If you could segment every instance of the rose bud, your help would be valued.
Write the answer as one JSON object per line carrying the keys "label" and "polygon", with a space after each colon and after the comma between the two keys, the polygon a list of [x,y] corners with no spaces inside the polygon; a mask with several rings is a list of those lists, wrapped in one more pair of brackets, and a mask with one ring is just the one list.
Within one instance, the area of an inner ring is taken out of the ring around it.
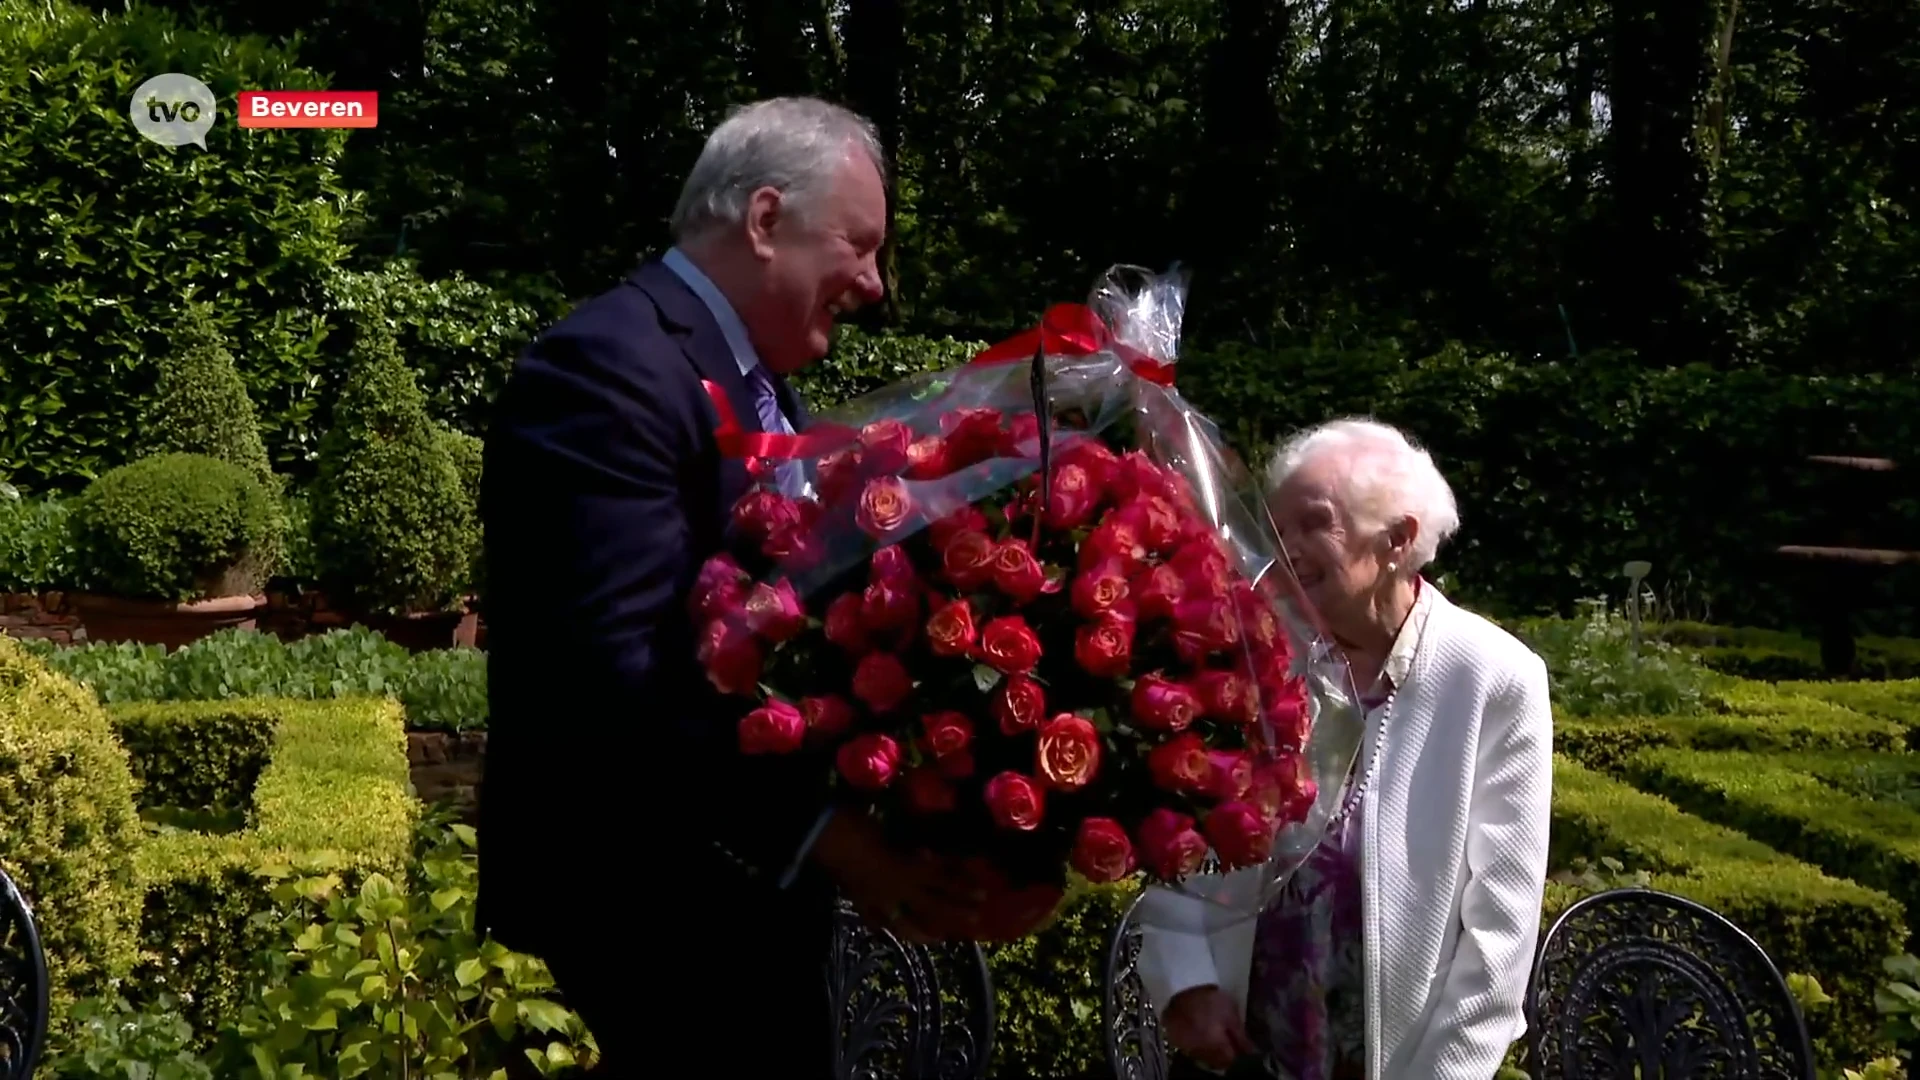
{"label": "rose bud", "polygon": [[1115,679],[1124,676],[1130,668],[1132,656],[1133,626],[1124,619],[1109,615],[1093,623],[1083,626],[1076,632],[1075,659],[1088,674]]}
{"label": "rose bud", "polygon": [[1083,467],[1072,464],[1064,464],[1056,467],[1048,490],[1043,522],[1046,528],[1056,531],[1067,531],[1079,528],[1089,520],[1098,507],[1099,492]]}
{"label": "rose bud", "polygon": [[988,781],[984,791],[984,801],[994,822],[1002,828],[1020,831],[1033,831],[1040,824],[1044,811],[1044,792],[1041,786],[1030,778],[1016,772],[1009,771],[998,774]]}
{"label": "rose bud", "polygon": [[1150,553],[1161,554],[1172,551],[1179,542],[1182,524],[1180,517],[1168,501],[1156,496],[1138,497],[1117,511],[1121,517],[1132,525]]}
{"label": "rose bud", "polygon": [[943,711],[922,716],[923,732],[922,745],[933,758],[940,759],[964,752],[969,748],[973,735],[971,722],[966,715],[957,711]]}
{"label": "rose bud", "polygon": [[1195,689],[1200,699],[1204,715],[1224,722],[1245,725],[1253,722],[1256,717],[1256,701],[1250,680],[1243,674],[1233,671],[1208,671],[1200,674],[1195,680]]}
{"label": "rose bud", "polygon": [[1023,674],[1007,677],[994,692],[991,701],[991,708],[1003,734],[1009,736],[1036,729],[1044,718],[1046,705],[1043,687]]}
{"label": "rose bud", "polygon": [[974,646],[977,632],[971,607],[964,598],[947,602],[937,609],[927,621],[925,629],[929,648],[935,655],[949,658],[969,656]]}
{"label": "rose bud", "polygon": [[941,552],[943,574],[956,588],[964,592],[976,591],[991,580],[997,547],[994,541],[983,532],[964,530],[953,535]]}
{"label": "rose bud", "polygon": [[1132,844],[1124,829],[1113,819],[1101,817],[1088,817],[1081,822],[1071,857],[1072,867],[1092,883],[1111,883],[1125,878],[1138,867]]}
{"label": "rose bud", "polygon": [[1234,869],[1262,864],[1270,857],[1275,830],[1273,823],[1252,806],[1244,802],[1230,801],[1217,806],[1208,813],[1205,824],[1207,837],[1225,868]]}
{"label": "rose bud", "polygon": [[803,697],[798,706],[809,734],[820,739],[834,739],[846,733],[851,728],[854,718],[851,704],[838,695]]}
{"label": "rose bud", "polygon": [[806,628],[806,615],[790,581],[783,579],[775,583],[758,583],[748,595],[743,610],[746,625],[755,633],[769,642],[778,643],[789,640]]}
{"label": "rose bud", "polygon": [[911,695],[913,688],[911,676],[898,658],[888,653],[870,653],[863,657],[856,668],[852,683],[853,693],[875,714],[884,714],[895,710]]}
{"label": "rose bud", "polygon": [[764,660],[760,644],[744,624],[729,620],[717,620],[709,624],[697,649],[697,658],[703,665],[710,683],[723,694],[752,696],[757,688]]}
{"label": "rose bud", "polygon": [[912,480],[935,480],[943,478],[954,471],[946,440],[939,436],[926,436],[913,442],[908,449],[908,460],[905,475]]}
{"label": "rose bud", "polygon": [[957,804],[956,793],[951,783],[932,768],[923,766],[910,769],[903,776],[903,796],[909,808],[915,812],[924,814],[941,813],[953,810]]}
{"label": "rose bud", "polygon": [[998,589],[1018,603],[1029,603],[1043,593],[1047,583],[1044,571],[1024,542],[1017,540],[1008,540],[998,546],[992,562],[993,579]]}
{"label": "rose bud", "polygon": [[1070,590],[1074,611],[1085,619],[1096,619],[1111,612],[1115,606],[1129,597],[1130,586],[1120,560],[1109,560],[1077,575]]}
{"label": "rose bud", "polygon": [[799,750],[805,737],[807,726],[802,713],[792,705],[778,700],[770,700],[767,704],[746,714],[739,723],[738,730],[741,753],[752,755],[793,753]]}
{"label": "rose bud", "polygon": [[1077,791],[1089,784],[1098,771],[1101,758],[1101,739],[1092,722],[1074,714],[1062,714],[1055,717],[1040,728],[1036,756],[1036,772],[1049,787],[1062,791]]}
{"label": "rose bud", "polygon": [[1040,426],[1039,417],[1032,413],[1021,413],[1010,418],[999,449],[1000,456],[1011,457],[1035,457],[1038,453]]}
{"label": "rose bud", "polygon": [[863,466],[858,446],[841,449],[821,459],[815,474],[815,488],[824,504],[832,506],[842,505],[858,490],[862,476]]}
{"label": "rose bud", "polygon": [[935,551],[944,552],[957,534],[966,531],[975,531],[984,534],[990,530],[990,521],[976,506],[967,505],[939,518],[928,526],[928,537]]}
{"label": "rose bud", "polygon": [[1168,679],[1158,673],[1143,675],[1135,684],[1131,696],[1131,715],[1138,726],[1150,730],[1173,732],[1185,730],[1201,714],[1201,702],[1194,690],[1185,685]]}
{"label": "rose bud", "polygon": [[978,651],[983,662],[1005,675],[1023,675],[1031,672],[1041,656],[1041,643],[1022,616],[1001,616],[989,622],[982,632]]}
{"label": "rose bud", "polygon": [[1002,436],[1002,417],[998,410],[990,408],[967,408],[954,410],[942,416],[940,420],[941,433],[947,441],[949,457],[955,469],[963,468],[995,456],[1001,444]]}
{"label": "rose bud", "polygon": [[1195,734],[1186,732],[1153,749],[1148,756],[1149,770],[1157,786],[1174,793],[1198,795],[1206,792],[1212,778],[1212,764],[1206,744]]}
{"label": "rose bud", "polygon": [[869,650],[870,644],[862,617],[863,594],[849,592],[838,597],[828,606],[824,622],[826,638],[850,655],[861,656]]}
{"label": "rose bud", "polygon": [[1085,570],[1110,561],[1117,561],[1130,576],[1144,565],[1147,553],[1136,526],[1110,512],[1094,529],[1079,548],[1079,569]]}
{"label": "rose bud", "polygon": [[1217,800],[1238,800],[1247,796],[1252,784],[1253,761],[1250,755],[1244,752],[1227,750],[1214,750],[1209,753],[1211,772],[1207,793]]}
{"label": "rose bud", "polygon": [[1142,862],[1153,875],[1163,881],[1176,882],[1198,871],[1207,854],[1207,842],[1194,830],[1192,818],[1169,809],[1159,808],[1150,813],[1139,828],[1139,852]]}
{"label": "rose bud", "polygon": [[1212,654],[1226,651],[1239,644],[1240,638],[1238,621],[1231,609],[1224,602],[1190,599],[1178,604],[1174,616],[1174,645],[1179,656],[1188,663],[1195,663]]}
{"label": "rose bud", "polygon": [[764,542],[778,529],[799,524],[801,512],[795,501],[775,491],[764,488],[757,488],[744,495],[735,505],[732,512],[732,524],[737,533],[743,540],[756,546]]}
{"label": "rose bud", "polygon": [[938,772],[949,779],[960,780],[972,776],[975,770],[974,758],[970,750],[962,750],[937,759],[934,764]]}
{"label": "rose bud", "polygon": [[741,606],[750,580],[748,575],[730,555],[722,553],[712,557],[703,564],[689,596],[689,609],[701,624],[731,613]]}
{"label": "rose bud", "polygon": [[908,465],[909,449],[915,437],[911,428],[897,419],[882,419],[866,425],[859,433],[858,440],[861,451],[861,466],[869,476],[897,475]]}
{"label": "rose bud", "polygon": [[893,782],[899,770],[901,752],[897,742],[883,734],[867,733],[855,736],[840,747],[836,754],[836,767],[849,784],[856,789],[869,792],[883,790]]}
{"label": "rose bud", "polygon": [[862,596],[860,615],[861,622],[870,634],[896,637],[903,631],[910,630],[920,622],[922,609],[916,584],[911,582],[881,581],[868,586]]}
{"label": "rose bud", "polygon": [[866,534],[878,540],[886,540],[904,531],[913,519],[915,504],[905,482],[893,476],[882,476],[869,481],[862,490],[855,513],[855,523]]}

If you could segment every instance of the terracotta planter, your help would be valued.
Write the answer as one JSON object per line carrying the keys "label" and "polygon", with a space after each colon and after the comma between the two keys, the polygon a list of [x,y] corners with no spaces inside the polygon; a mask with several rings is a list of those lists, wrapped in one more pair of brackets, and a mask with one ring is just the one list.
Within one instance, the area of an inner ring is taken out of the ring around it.
{"label": "terracotta planter", "polygon": [[266,605],[266,597],[260,594],[217,597],[188,603],[136,600],[81,594],[71,598],[89,642],[132,642],[161,645],[171,651],[226,628],[255,629],[257,613]]}

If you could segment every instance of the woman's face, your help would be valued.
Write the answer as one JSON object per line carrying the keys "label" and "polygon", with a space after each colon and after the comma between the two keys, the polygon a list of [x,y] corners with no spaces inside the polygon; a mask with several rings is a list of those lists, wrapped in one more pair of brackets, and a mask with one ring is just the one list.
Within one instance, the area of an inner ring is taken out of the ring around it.
{"label": "woman's face", "polygon": [[1383,584],[1386,545],[1381,532],[1358,527],[1343,496],[1343,473],[1337,456],[1325,455],[1309,459],[1269,496],[1269,506],[1304,593],[1331,626],[1338,628],[1367,611],[1369,597]]}

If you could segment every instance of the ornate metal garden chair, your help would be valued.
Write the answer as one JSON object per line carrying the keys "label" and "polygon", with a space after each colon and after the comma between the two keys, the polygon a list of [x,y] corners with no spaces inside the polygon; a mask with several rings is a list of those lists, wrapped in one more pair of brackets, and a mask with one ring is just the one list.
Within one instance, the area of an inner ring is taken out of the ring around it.
{"label": "ornate metal garden chair", "polygon": [[45,955],[30,905],[6,873],[0,870],[0,1080],[25,1080],[32,1076],[42,1051],[49,1020],[49,981]]}
{"label": "ornate metal garden chair", "polygon": [[975,944],[909,945],[887,931],[870,929],[844,900],[838,912],[827,970],[830,1005],[835,1024],[833,1076],[838,1080],[981,1080],[992,1057],[995,1016],[993,992],[984,952]]}
{"label": "ornate metal garden chair", "polygon": [[1142,940],[1141,928],[1135,916],[1140,901],[1137,897],[1128,907],[1112,937],[1106,962],[1103,1036],[1113,1075],[1121,1080],[1168,1080],[1170,1058],[1161,1026],[1137,969]]}
{"label": "ornate metal garden chair", "polygon": [[1625,1077],[1701,1078],[1724,1077],[1757,1080],[1815,1080],[1813,1055],[1804,1019],[1779,970],[1757,943],[1730,921],[1697,903],[1658,891],[1635,888],[1593,894],[1575,903],[1555,921],[1539,948],[1528,995],[1527,1070],[1534,1080],[1613,1080]]}

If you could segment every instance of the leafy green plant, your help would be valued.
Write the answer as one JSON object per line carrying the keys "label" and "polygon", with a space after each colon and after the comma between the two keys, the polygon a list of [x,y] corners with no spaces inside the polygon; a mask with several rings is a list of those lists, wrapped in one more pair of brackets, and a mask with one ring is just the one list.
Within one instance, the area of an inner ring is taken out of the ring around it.
{"label": "leafy green plant", "polygon": [[93,483],[75,502],[71,519],[75,544],[80,554],[80,575],[87,588],[126,598],[180,601],[251,593],[260,587],[280,550],[283,522],[273,498],[246,468],[198,454],[170,453],[147,458],[112,470]]}
{"label": "leafy green plant", "polygon": [[85,999],[76,1003],[70,1012],[71,1030],[67,1044],[47,1063],[48,1074],[61,1080],[214,1080],[212,1066],[193,1050],[194,1034],[191,1024],[177,1011],[177,1003],[170,995],[160,994],[148,1009],[136,1009],[122,996]]}
{"label": "leafy green plant", "polygon": [[593,1064],[598,1048],[578,1017],[554,1000],[555,985],[543,962],[481,938],[474,929],[475,835],[470,827],[436,822],[427,827],[411,881],[403,885],[375,873],[355,891],[343,891],[338,876],[287,876],[274,891],[279,919],[290,944],[264,957],[264,989],[231,1026],[226,1043],[237,1076],[262,1080],[301,1076],[381,1079],[413,1076],[503,1079],[505,1062],[517,1044],[533,1041],[520,1052],[545,1077]]}
{"label": "leafy green plant", "polygon": [[1593,861],[1584,858],[1574,858],[1567,870],[1550,876],[1552,881],[1573,886],[1585,893],[1596,893],[1627,888],[1649,888],[1653,877],[1645,870],[1628,871],[1622,861],[1611,856],[1605,856]]}
{"label": "leafy green plant", "polygon": [[0,592],[34,592],[70,587],[76,580],[79,559],[69,521],[70,503],[62,500],[20,496],[16,491],[12,497],[0,496]]}
{"label": "leafy green plant", "polygon": [[[468,505],[477,518],[483,467],[484,443],[479,438],[451,428],[443,428],[440,432],[440,440],[460,477],[462,489]],[[477,592],[481,590],[484,580],[482,535],[476,527],[471,535],[473,543],[469,558],[468,585]]]}
{"label": "leafy green plant", "polygon": [[273,473],[261,434],[256,411],[216,322],[212,305],[200,301],[185,305],[171,334],[171,352],[162,360],[147,422],[143,426],[144,454],[188,453],[214,457],[250,471],[270,493],[280,492],[282,479]]}
{"label": "leafy green plant", "polygon": [[1696,711],[1704,704],[1708,675],[1683,650],[1647,635],[1636,647],[1630,622],[1603,600],[1583,601],[1583,615],[1576,619],[1531,619],[1520,622],[1515,632],[1543,657],[1549,669],[1554,705],[1563,713],[1575,716],[1616,715],[1665,715]]}

